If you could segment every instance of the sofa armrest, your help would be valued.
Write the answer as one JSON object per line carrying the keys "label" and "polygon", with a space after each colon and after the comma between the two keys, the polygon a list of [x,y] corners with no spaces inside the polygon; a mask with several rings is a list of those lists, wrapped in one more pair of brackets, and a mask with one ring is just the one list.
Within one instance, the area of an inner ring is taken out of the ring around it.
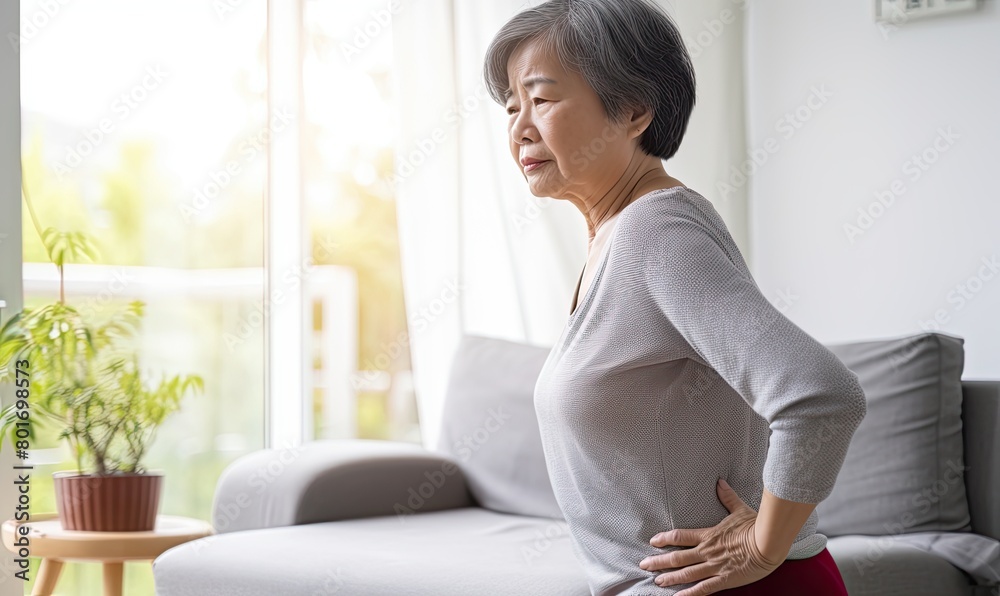
{"label": "sofa armrest", "polygon": [[456,461],[447,454],[430,451],[417,444],[376,440],[355,439],[351,440],[316,440],[295,447],[261,450],[242,456],[227,466],[219,479],[213,500],[212,526],[220,533],[385,515],[406,515],[475,505],[463,474]]}
{"label": "sofa armrest", "polygon": [[972,531],[978,534],[1000,540],[1000,509],[997,505],[1000,500],[1000,381],[963,381],[963,426],[965,479],[971,519]]}

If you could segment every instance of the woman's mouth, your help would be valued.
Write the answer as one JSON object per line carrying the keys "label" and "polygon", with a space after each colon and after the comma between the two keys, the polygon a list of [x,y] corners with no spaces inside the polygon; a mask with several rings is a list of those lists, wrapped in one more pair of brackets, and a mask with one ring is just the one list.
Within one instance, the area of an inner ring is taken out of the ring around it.
{"label": "woman's mouth", "polygon": [[550,162],[547,160],[545,161],[535,162],[524,166],[524,172],[526,173],[534,170]]}

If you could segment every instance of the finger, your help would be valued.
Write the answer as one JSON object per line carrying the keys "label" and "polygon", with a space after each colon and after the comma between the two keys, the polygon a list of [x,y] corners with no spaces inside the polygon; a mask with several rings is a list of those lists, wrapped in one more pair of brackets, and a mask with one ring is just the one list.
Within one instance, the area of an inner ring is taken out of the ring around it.
{"label": "finger", "polygon": [[696,546],[700,544],[705,533],[715,528],[698,528],[694,529],[675,529],[654,535],[650,540],[650,544],[661,547],[666,545],[687,546]]}
{"label": "finger", "polygon": [[726,506],[727,510],[731,513],[743,507],[749,507],[739,496],[725,480],[720,478],[717,484],[717,493],[722,503]]}
{"label": "finger", "polygon": [[690,588],[677,592],[675,596],[703,596],[726,590],[726,583],[725,579],[719,576],[715,576],[705,580]]}
{"label": "finger", "polygon": [[654,581],[657,585],[666,586],[694,582],[715,576],[719,566],[708,562],[662,574],[656,577]]}
{"label": "finger", "polygon": [[647,557],[640,562],[639,567],[645,570],[652,571],[663,569],[672,569],[681,568],[706,561],[705,557],[696,550],[692,548]]}

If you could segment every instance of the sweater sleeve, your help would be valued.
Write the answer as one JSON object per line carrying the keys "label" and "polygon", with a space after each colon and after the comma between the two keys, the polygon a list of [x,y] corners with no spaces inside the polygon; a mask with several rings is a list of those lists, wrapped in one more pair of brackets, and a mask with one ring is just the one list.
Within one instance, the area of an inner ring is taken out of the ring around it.
{"label": "sweater sleeve", "polygon": [[771,432],[763,476],[764,487],[779,498],[804,503],[819,503],[830,495],[854,433],[866,413],[866,399],[857,377],[832,352],[783,315],[761,293],[720,217],[715,225],[696,215],[658,206],[634,220],[637,231],[632,242],[639,286],[650,299],[655,315],[664,317],[703,362],[715,370],[769,425]]}

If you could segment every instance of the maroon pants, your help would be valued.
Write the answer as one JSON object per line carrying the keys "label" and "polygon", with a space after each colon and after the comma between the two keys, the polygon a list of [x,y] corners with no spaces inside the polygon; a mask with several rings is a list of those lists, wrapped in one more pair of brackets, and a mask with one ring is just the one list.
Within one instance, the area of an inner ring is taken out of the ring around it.
{"label": "maroon pants", "polygon": [[804,559],[786,560],[768,576],[754,583],[719,592],[720,595],[731,596],[800,596],[805,593],[811,596],[849,596],[838,568],[828,550],[824,548],[821,552],[814,556]]}

